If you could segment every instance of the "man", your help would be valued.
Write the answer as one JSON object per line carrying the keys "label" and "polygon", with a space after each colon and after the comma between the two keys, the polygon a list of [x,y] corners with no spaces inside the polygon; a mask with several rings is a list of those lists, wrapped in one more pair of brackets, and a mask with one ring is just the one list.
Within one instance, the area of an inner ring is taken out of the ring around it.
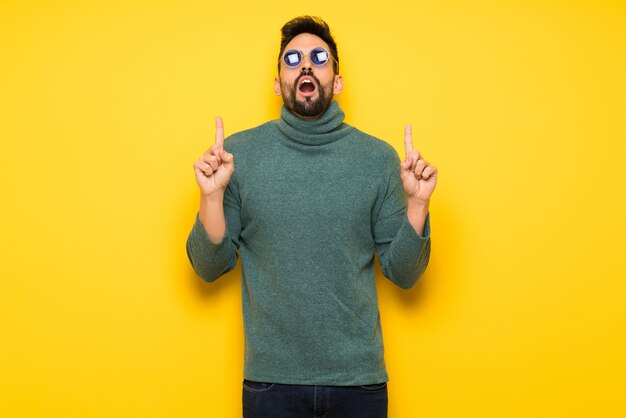
{"label": "man", "polygon": [[387,376],[383,355],[382,334],[373,269],[376,250],[385,276],[402,288],[411,288],[427,266],[430,252],[429,204],[438,172],[413,149],[410,124],[405,129],[406,159],[401,162],[392,146],[343,123],[344,114],[333,97],[343,88],[337,48],[326,22],[306,15],[289,21],[283,28],[275,90],[284,99],[280,118],[224,139],[222,119],[216,118],[216,143],[195,162],[194,168],[201,195],[199,212],[187,242],[187,253],[196,272],[209,283],[235,267],[239,249],[242,260],[242,296],[245,336],[243,396],[243,417],[387,417]]}

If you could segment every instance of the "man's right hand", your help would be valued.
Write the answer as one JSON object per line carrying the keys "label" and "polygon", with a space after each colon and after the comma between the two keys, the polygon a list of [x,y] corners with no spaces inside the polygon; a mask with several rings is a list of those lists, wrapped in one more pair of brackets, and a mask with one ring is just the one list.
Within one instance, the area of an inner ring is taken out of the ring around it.
{"label": "man's right hand", "polygon": [[232,154],[227,152],[223,149],[224,137],[224,131],[222,119],[218,116],[216,119],[216,132],[215,143],[193,164],[197,182],[203,196],[211,196],[222,195],[228,184],[234,169],[234,159]]}

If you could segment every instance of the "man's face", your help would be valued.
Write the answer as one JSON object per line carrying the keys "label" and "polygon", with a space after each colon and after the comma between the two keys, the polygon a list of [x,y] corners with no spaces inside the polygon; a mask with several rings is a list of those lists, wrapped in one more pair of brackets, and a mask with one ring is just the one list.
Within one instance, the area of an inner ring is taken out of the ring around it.
{"label": "man's face", "polygon": [[281,57],[280,71],[279,75],[275,80],[275,93],[282,96],[286,108],[293,113],[303,119],[316,119],[329,107],[333,99],[333,95],[341,92],[343,84],[341,76],[334,74],[332,57],[324,66],[316,66],[311,62],[309,52],[316,47],[322,46],[330,53],[330,48],[322,39],[315,35],[304,33],[293,38],[286,46],[283,52],[293,48],[302,52],[304,56],[300,65],[295,68],[288,68]]}

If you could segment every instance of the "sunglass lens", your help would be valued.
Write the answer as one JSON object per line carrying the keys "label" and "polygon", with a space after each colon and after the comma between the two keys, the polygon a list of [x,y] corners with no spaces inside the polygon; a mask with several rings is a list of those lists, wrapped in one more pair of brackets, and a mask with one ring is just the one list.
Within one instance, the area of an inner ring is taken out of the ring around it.
{"label": "sunglass lens", "polygon": [[284,53],[284,60],[285,64],[289,67],[297,67],[300,63],[302,58],[300,52],[296,50],[290,50]]}
{"label": "sunglass lens", "polygon": [[329,56],[327,51],[324,49],[320,47],[321,48],[314,48],[311,52],[311,60],[314,64],[319,66],[324,64],[329,60]]}

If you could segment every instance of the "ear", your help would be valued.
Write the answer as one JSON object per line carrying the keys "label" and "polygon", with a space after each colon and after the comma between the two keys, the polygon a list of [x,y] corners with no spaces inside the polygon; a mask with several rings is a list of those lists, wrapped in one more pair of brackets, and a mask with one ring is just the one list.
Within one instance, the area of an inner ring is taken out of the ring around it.
{"label": "ear", "polygon": [[333,88],[333,94],[336,94],[334,95],[341,93],[341,92],[343,88],[343,79],[341,75],[336,75],[334,79]]}
{"label": "ear", "polygon": [[274,91],[275,95],[280,96],[281,94],[281,89],[280,80],[279,76],[276,76],[274,80]]}

